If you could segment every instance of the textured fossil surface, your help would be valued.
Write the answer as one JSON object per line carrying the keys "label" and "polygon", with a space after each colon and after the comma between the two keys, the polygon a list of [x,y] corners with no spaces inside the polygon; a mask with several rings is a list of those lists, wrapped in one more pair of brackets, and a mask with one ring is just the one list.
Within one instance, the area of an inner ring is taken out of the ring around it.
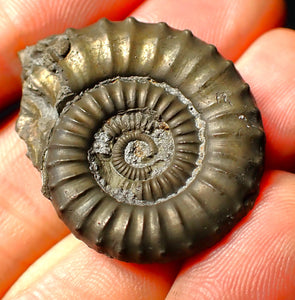
{"label": "textured fossil surface", "polygon": [[214,46],[207,44],[193,36],[190,31],[178,31],[163,23],[147,24],[129,18],[121,22],[113,22],[103,19],[91,26],[79,30],[68,29],[64,34],[47,38],[21,52],[20,56],[23,66],[23,93],[20,115],[15,129],[27,144],[29,157],[42,174],[43,192],[52,202],[57,212],[74,234],[92,248],[109,256],[131,262],[163,262],[189,256],[211,246],[222,238],[252,207],[257,196],[263,169],[264,149],[264,134],[260,114],[247,84],[243,81],[231,62],[221,57]]}

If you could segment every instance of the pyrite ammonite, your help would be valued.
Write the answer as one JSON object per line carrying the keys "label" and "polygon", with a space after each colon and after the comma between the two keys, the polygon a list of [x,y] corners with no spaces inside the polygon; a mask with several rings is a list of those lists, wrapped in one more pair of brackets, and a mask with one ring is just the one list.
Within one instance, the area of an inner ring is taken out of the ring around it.
{"label": "pyrite ammonite", "polygon": [[222,58],[214,46],[209,45],[193,36],[191,32],[172,29],[166,23],[148,24],[129,18],[118,23],[102,19],[95,24],[80,30],[69,29],[63,34],[49,37],[26,49],[20,53],[23,69],[23,94],[20,114],[16,127],[19,134],[27,143],[29,156],[35,167],[41,170],[44,195],[51,200],[58,214],[77,237],[81,239],[90,247],[111,257],[132,262],[163,262],[189,256],[211,246],[218,241],[251,209],[256,198],[263,169],[264,149],[264,134],[260,114],[247,84],[243,81],[231,62]]}

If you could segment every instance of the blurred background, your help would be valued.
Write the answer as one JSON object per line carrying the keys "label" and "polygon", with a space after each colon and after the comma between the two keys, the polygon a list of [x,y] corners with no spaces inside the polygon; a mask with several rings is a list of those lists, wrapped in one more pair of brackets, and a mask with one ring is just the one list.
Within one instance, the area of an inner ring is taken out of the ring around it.
{"label": "blurred background", "polygon": [[286,27],[289,27],[295,29],[295,0],[285,0],[287,4],[287,14]]}

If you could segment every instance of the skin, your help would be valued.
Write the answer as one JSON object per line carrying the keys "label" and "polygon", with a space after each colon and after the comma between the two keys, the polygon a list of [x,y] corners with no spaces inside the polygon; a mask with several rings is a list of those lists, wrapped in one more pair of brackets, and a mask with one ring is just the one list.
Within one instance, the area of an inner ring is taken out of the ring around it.
{"label": "skin", "polygon": [[66,27],[82,27],[104,16],[113,19],[121,19],[130,14],[141,20],[150,22],[165,21],[175,28],[190,28],[199,38],[216,45],[220,52],[228,59],[234,60],[237,68],[243,77],[250,85],[262,115],[267,139],[266,152],[266,170],[263,177],[259,196],[253,210],[221,242],[204,252],[185,261],[161,265],[157,264],[145,265],[130,264],[111,259],[95,252],[73,237],[57,217],[49,201],[40,194],[41,183],[40,176],[25,156],[26,148],[14,131],[15,115],[1,124],[0,135],[0,295],[7,299],[183,299],[294,299],[295,291],[295,135],[295,68],[295,31],[276,27],[282,24],[284,17],[283,0],[222,0],[218,1],[198,0],[169,0],[169,6],[165,0],[129,1],[114,0],[110,1],[88,0],[83,2],[76,0],[54,1],[32,0],[0,0],[0,109],[16,100],[20,93],[20,73],[21,67],[16,55],[17,51],[51,34],[63,32]]}

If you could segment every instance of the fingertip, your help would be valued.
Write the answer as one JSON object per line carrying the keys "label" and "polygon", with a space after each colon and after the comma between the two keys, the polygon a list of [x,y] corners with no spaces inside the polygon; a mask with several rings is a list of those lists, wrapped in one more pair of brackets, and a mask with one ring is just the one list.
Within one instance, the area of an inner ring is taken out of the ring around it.
{"label": "fingertip", "polygon": [[217,1],[195,0],[189,0],[184,3],[176,0],[170,0],[168,5],[162,0],[150,0],[145,2],[131,14],[138,19],[147,22],[154,22],[165,21],[171,26],[180,29],[191,29],[196,36],[209,43],[216,45],[221,54],[227,58],[235,61],[255,39],[260,35],[270,29],[283,24],[285,13],[285,5],[283,0],[263,0],[259,1],[253,0],[225,0]]}
{"label": "fingertip", "polygon": [[294,230],[295,224],[295,174],[279,171],[270,171],[263,177],[260,196],[256,206],[245,223],[238,225],[230,235],[226,243],[221,244],[208,251],[204,257],[200,260],[193,258],[185,265],[173,285],[166,299],[170,300],[175,299],[222,299],[225,295],[230,299],[249,299],[249,294],[254,299],[292,299],[295,292],[294,278],[295,274],[295,234]]}
{"label": "fingertip", "polygon": [[70,235],[63,240],[49,251],[34,264],[29,269],[15,284],[6,295],[6,300],[23,297],[28,299],[38,292],[42,291],[42,299],[72,299],[74,294],[76,299],[164,299],[169,289],[176,274],[177,269],[175,264],[158,265],[160,264],[143,265],[121,262],[107,257],[94,251],[78,240]]}
{"label": "fingertip", "polygon": [[295,85],[293,84],[295,76],[295,70],[292,63],[295,61],[295,31],[290,29],[282,28],[278,28],[267,32],[254,42],[239,60],[236,65],[243,77],[250,85],[259,107],[261,111],[266,137],[266,164],[267,168],[275,168],[295,171],[295,104],[294,100],[295,92]]}

